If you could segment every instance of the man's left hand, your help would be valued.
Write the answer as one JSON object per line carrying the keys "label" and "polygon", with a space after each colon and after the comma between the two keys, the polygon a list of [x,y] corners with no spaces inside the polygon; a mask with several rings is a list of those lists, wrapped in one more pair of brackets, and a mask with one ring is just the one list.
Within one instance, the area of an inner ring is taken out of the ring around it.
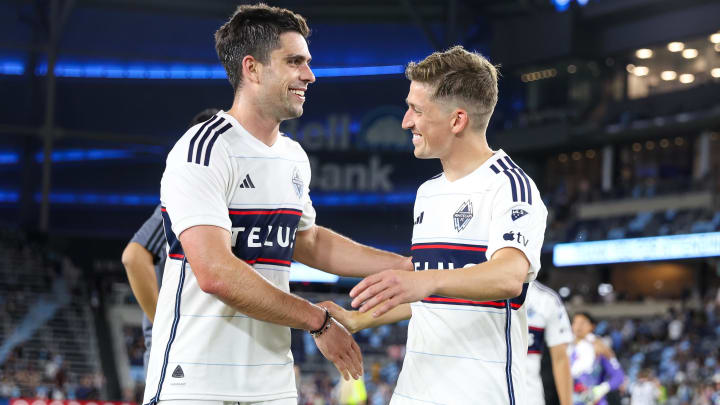
{"label": "man's left hand", "polygon": [[403,303],[409,303],[418,301],[431,295],[434,287],[432,271],[412,272],[405,270],[387,270],[365,278],[350,291],[350,296],[354,298],[351,304],[353,308],[359,308],[359,312],[365,312],[386,301],[373,312],[373,317],[378,317],[395,307]]}

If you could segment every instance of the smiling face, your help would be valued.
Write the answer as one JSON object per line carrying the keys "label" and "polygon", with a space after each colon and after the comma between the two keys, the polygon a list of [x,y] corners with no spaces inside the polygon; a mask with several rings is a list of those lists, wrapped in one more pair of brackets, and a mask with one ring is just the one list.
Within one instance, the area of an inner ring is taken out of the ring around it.
{"label": "smiling face", "polygon": [[267,113],[275,117],[279,121],[300,117],[303,112],[303,104],[305,100],[305,93],[309,84],[315,82],[315,77],[309,66],[311,58],[305,38],[297,32],[286,32],[280,35],[279,41],[280,47],[270,53],[269,63],[263,66],[260,82],[261,86],[258,92],[258,102]]}
{"label": "smiling face", "polygon": [[452,115],[430,97],[434,88],[421,82],[411,81],[409,93],[406,100],[408,107],[403,119],[402,127],[411,131],[413,135],[414,155],[421,159],[437,158],[444,159],[450,154],[454,136],[451,130]]}

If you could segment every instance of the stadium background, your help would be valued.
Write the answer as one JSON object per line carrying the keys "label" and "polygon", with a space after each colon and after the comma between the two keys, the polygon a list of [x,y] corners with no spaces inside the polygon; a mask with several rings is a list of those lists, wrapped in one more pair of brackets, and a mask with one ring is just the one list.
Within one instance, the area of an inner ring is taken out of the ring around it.
{"label": "stadium background", "polygon": [[[720,171],[720,2],[705,0],[414,0],[349,2],[343,1],[267,1],[307,16],[314,33],[309,40],[317,82],[310,87],[303,117],[283,124],[285,133],[301,142],[313,161],[312,195],[320,223],[367,244],[408,254],[414,192],[420,183],[440,170],[438,162],[413,159],[409,134],[400,128],[408,84],[402,73],[406,63],[457,43],[479,51],[501,66],[500,99],[487,134],[492,147],[507,150],[537,182],[550,213],[543,254],[542,279],[564,297],[569,312],[586,309],[602,320],[597,331],[614,347],[631,382],[642,367],[651,369],[665,388],[668,403],[717,404],[720,387],[719,341],[720,215],[718,196]],[[0,405],[18,398],[40,398],[39,405],[55,400],[138,401],[143,388],[141,318],[119,259],[125,244],[158,203],[158,187],[168,149],[196,112],[209,107],[228,108],[233,93],[215,56],[212,33],[232,12],[238,1],[151,0],[2,1],[0,8]],[[365,354],[368,404],[385,404],[401,366],[407,325],[402,323],[356,334]],[[330,403],[337,377],[305,333],[293,334],[293,349],[299,368],[302,403]],[[323,277],[299,267],[293,273],[292,290],[313,300],[332,299],[347,305],[347,291],[357,281]],[[627,399],[625,394],[615,393],[615,404]]]}

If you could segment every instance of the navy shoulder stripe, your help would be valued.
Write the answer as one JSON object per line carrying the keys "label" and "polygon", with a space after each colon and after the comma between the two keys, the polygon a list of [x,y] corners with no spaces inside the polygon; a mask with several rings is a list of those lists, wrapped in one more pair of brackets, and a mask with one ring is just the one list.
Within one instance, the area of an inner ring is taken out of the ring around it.
{"label": "navy shoulder stripe", "polygon": [[[232,123],[227,122],[223,117],[215,116],[207,121],[200,127],[191,140],[189,146],[188,151],[187,162],[192,163],[201,164],[205,166],[209,166],[210,158],[212,149],[218,137],[232,127]],[[225,126],[219,126],[225,122]]]}
{"label": "navy shoulder stripe", "polygon": [[225,132],[232,127],[232,123],[227,123],[227,124],[215,132],[214,136],[210,140],[206,149],[204,163],[205,166],[209,166],[211,152],[215,142],[220,135]]}
{"label": "navy shoulder stripe", "polygon": [[513,202],[525,202],[532,205],[532,190],[529,178],[508,156],[504,156],[497,159],[494,163],[490,165],[490,169],[496,174],[503,173],[510,181]]}
{"label": "navy shoulder stripe", "polygon": [[206,128],[210,123],[214,121],[218,118],[217,116],[213,116],[202,124],[191,140],[189,146],[187,162],[192,162],[192,158],[193,154],[194,146],[197,140],[200,135]]}

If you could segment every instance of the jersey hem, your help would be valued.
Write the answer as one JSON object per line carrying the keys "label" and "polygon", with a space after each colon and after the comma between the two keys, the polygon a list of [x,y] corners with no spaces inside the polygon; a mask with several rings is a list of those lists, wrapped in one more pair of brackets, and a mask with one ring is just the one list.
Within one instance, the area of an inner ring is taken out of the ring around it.
{"label": "jersey hem", "polygon": [[243,402],[257,402],[268,401],[291,398],[297,398],[298,396],[296,391],[288,392],[290,391],[273,394],[243,395],[227,395],[206,393],[188,394],[162,394],[159,401],[168,400],[195,400],[218,401]]}

